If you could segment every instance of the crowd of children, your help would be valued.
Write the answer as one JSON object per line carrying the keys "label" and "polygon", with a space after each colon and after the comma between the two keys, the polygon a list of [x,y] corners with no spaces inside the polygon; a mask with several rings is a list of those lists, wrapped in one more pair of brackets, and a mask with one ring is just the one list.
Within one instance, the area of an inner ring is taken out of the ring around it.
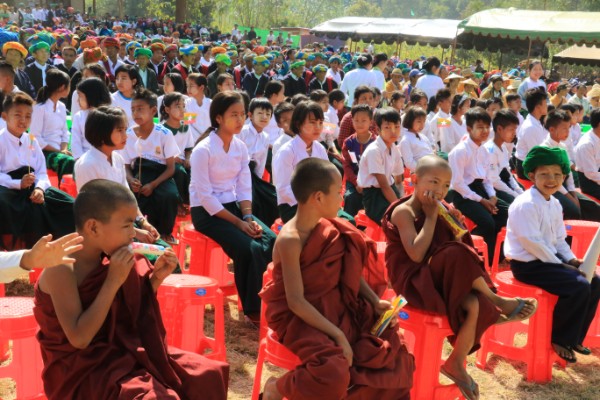
{"label": "crowd of children", "polygon": [[[153,291],[177,267],[171,250],[151,264],[132,255],[126,246],[131,240],[177,244],[173,233],[176,217],[189,215],[195,229],[218,243],[232,260],[236,286],[246,318],[258,326],[262,300],[267,306],[267,322],[283,343],[301,358],[301,366],[266,385],[264,398],[407,398],[415,365],[395,324],[379,338],[367,333],[379,315],[390,307],[361,277],[361,271],[375,261],[375,244],[353,225],[360,211],[381,227],[387,239],[385,262],[391,287],[414,307],[448,316],[454,350],[442,369],[469,400],[479,398],[479,388],[464,368],[466,356],[478,348],[481,336],[491,325],[527,319],[536,311],[536,300],[498,297],[469,234],[457,238],[438,213],[447,207],[459,222],[467,218],[487,244],[489,260],[493,260],[497,234],[506,227],[506,243],[498,258],[507,257],[515,278],[558,295],[551,342],[561,358],[576,362],[574,352],[589,354],[582,343],[600,298],[597,278],[588,283],[576,268],[581,264],[566,244],[562,219],[600,220],[600,108],[587,113],[592,131],[581,133],[584,106],[569,102],[554,109],[539,73],[541,65],[533,61],[524,89],[506,91],[508,78],[500,73],[488,76],[490,86],[476,99],[480,89],[465,81],[467,70],[440,78],[443,67],[437,57],[397,65],[384,54],[351,54],[328,48],[309,51],[265,47],[249,42],[236,44],[134,39],[126,36],[98,37],[89,32],[75,40],[70,32],[41,33],[3,44],[0,77],[3,125],[0,134],[0,232],[3,246],[10,249],[21,239],[30,247],[45,233],[58,237],[76,231],[85,238],[72,266],[63,265],[43,273],[36,289],[36,313],[46,368],[43,377],[48,398],[137,396],[148,393],[196,398],[189,386],[200,385],[215,388],[200,397],[223,399],[227,389],[227,366],[155,345],[162,338],[160,317]],[[51,186],[47,169],[55,170],[59,180],[72,173],[79,193],[75,199]],[[273,261],[272,279],[263,288],[263,274]],[[277,237],[270,228],[279,217],[285,224]],[[152,324],[152,328],[131,336],[131,329]],[[141,348],[148,352],[143,362],[135,359]],[[83,381],[72,376],[90,370]],[[65,363],[78,367],[67,373]]]}

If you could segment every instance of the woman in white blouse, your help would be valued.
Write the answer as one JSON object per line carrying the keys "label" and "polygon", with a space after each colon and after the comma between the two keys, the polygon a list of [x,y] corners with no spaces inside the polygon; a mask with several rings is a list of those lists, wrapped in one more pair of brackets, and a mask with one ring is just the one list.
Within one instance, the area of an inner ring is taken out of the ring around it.
{"label": "woman in white blouse", "polygon": [[425,75],[421,76],[417,81],[416,88],[422,90],[427,96],[429,100],[436,95],[439,90],[445,88],[443,81],[439,76],[439,73],[441,64],[440,60],[436,57],[429,57],[423,64],[423,68],[425,71]]}
{"label": "woman in white blouse", "polygon": [[546,85],[544,81],[540,79],[543,76],[544,72],[541,62],[537,60],[533,60],[529,65],[528,69],[529,73],[529,77],[523,80],[521,84],[518,89],[518,93],[525,102],[525,94],[529,89],[533,89],[539,87],[543,87],[547,91]]}
{"label": "woman in white blouse", "polygon": [[344,92],[347,104],[348,107],[352,107],[354,99],[354,92],[356,88],[362,85],[366,85],[370,87],[378,87],[376,75],[371,72],[373,60],[371,54],[362,54],[356,59],[357,68],[345,74],[344,78],[341,85],[340,90]]}

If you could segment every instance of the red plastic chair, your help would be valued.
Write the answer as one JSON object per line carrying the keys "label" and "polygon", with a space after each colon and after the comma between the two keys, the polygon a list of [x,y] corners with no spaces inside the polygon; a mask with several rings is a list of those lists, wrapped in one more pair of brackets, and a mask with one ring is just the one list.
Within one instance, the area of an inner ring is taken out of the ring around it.
{"label": "red plastic chair", "polygon": [[58,176],[56,172],[52,170],[48,169],[47,172],[48,177],[50,182],[53,187],[58,188],[59,188]]}
{"label": "red plastic chair", "polygon": [[466,228],[469,232],[471,232],[475,229],[477,225],[471,220],[465,216],[464,220],[464,224]]}
{"label": "red plastic chair", "polygon": [[275,234],[279,234],[284,224],[281,218],[277,218],[274,222],[271,227],[271,229]]}
{"label": "red plastic chair", "polygon": [[[540,288],[519,282],[515,279],[510,271],[505,271],[497,274],[495,278],[499,295],[510,297],[535,297],[539,303],[536,313],[525,323],[511,323],[500,325],[495,325],[488,329],[481,340],[481,347],[477,354],[477,366],[482,369],[486,368],[488,354],[492,353],[508,359],[524,362],[527,367],[526,381],[544,383],[551,381],[553,363],[558,362],[563,368],[566,364],[554,351],[551,345],[552,316],[557,297],[546,292]],[[521,332],[527,333],[527,341],[524,347],[515,347],[514,342],[515,334]]]}
{"label": "red plastic chair", "polygon": [[500,256],[502,245],[506,238],[506,229],[507,228],[503,227],[497,236],[494,255],[491,267],[491,275],[492,279],[499,271]]}
{"label": "red plastic chair", "polygon": [[75,198],[76,197],[78,193],[77,189],[76,184],[73,178],[73,175],[69,174],[67,175],[63,175],[63,176],[60,183],[60,189],[65,192],[71,196]]}
{"label": "red plastic chair", "polygon": [[572,237],[571,249],[577,258],[583,258],[587,250],[597,231],[600,227],[600,223],[596,222],[579,220],[564,220],[567,235]]}
{"label": "red plastic chair", "polygon": [[364,210],[360,210],[356,216],[355,215],[355,220],[357,227],[363,227],[365,234],[373,240],[378,242],[382,242],[386,240],[384,233],[380,226],[374,221],[369,218],[366,214]]}
{"label": "red plastic chair", "polygon": [[440,368],[443,363],[442,356],[444,339],[453,334],[446,317],[418,310],[407,305],[401,310],[399,323],[404,332],[407,348],[413,353],[417,367],[413,376],[413,386],[411,393],[411,400],[438,400],[453,399],[460,396],[460,391],[456,384],[443,385],[439,381]]}
{"label": "red plastic chair", "polygon": [[488,247],[483,237],[476,235],[471,235],[474,245],[478,252],[482,254],[484,261],[484,265],[486,269],[486,271],[489,271],[490,266],[488,254]]}
{"label": "red plastic chair", "polygon": [[176,216],[176,218],[174,228],[172,234],[174,238],[179,239],[183,233],[183,229],[184,229],[186,225],[191,224],[191,216],[189,213],[188,215],[182,216]]}
{"label": "red plastic chair", "polygon": [[414,193],[414,186],[412,182],[412,180],[409,176],[409,178],[404,178],[403,182],[404,190],[404,195],[406,196],[410,195]]}
{"label": "red plastic chair", "polygon": [[518,183],[522,185],[525,189],[526,190],[532,187],[534,183],[529,180],[519,178],[518,175],[514,174],[514,176]]}
{"label": "red plastic chair", "polygon": [[4,342],[12,339],[12,361],[8,364],[0,367],[0,377],[8,377],[16,382],[16,398],[22,400],[45,399],[41,376],[43,368],[43,363],[39,345],[35,337],[38,327],[33,312],[33,298],[23,297],[2,297],[0,301],[0,341]]}
{"label": "red plastic chair", "polygon": [[[216,280],[206,277],[191,275],[171,274],[158,289],[157,296],[160,306],[168,344],[175,347],[200,354],[212,359],[226,361],[226,353],[224,326],[223,293],[219,288]],[[210,304],[214,306],[214,337],[207,337],[204,331],[204,319],[205,307]],[[205,354],[206,349],[211,351]]]}

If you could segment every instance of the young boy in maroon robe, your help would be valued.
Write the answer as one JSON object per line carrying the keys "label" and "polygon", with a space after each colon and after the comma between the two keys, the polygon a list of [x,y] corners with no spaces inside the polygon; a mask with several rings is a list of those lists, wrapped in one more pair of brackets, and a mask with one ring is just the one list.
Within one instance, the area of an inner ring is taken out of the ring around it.
{"label": "young boy in maroon robe", "polygon": [[35,316],[40,328],[38,335],[45,367],[42,376],[47,399],[131,399],[136,398],[225,400],[227,395],[228,365],[173,348],[167,348],[164,329],[155,292],[162,282],[176,267],[176,257],[170,249],[156,261],[154,267],[142,256],[134,256],[128,246],[135,234],[133,224],[137,214],[137,203],[132,193],[121,185],[107,180],[93,180],[83,186],[75,202],[74,211],[77,230],[84,239],[82,250],[74,254],[75,263],[62,265],[43,271],[35,290]]}
{"label": "young boy in maroon robe", "polygon": [[[454,335],[450,339],[454,349],[441,369],[442,373],[458,385],[465,398],[471,400],[479,399],[479,388],[464,367],[467,355],[479,348],[479,341],[485,330],[493,324],[524,320],[532,316],[538,306],[535,299],[516,299],[497,296],[493,291],[490,279],[468,233],[457,239],[449,224],[439,214],[439,201],[445,197],[450,186],[452,172],[448,163],[440,157],[428,155],[418,161],[413,181],[415,188],[414,195],[399,200],[391,205],[384,215],[382,227],[387,238],[386,261],[390,281],[395,292],[403,295],[411,307],[447,316]],[[463,219],[457,210],[450,210],[454,218]]]}
{"label": "young boy in maroon robe", "polygon": [[261,292],[268,324],[283,344],[301,359],[301,365],[278,379],[272,378],[265,385],[264,400],[282,399],[284,395],[288,400],[329,399],[408,399],[414,367],[414,359],[404,345],[397,325],[387,329],[379,338],[369,333],[380,314],[390,308],[390,303],[379,299],[362,277],[363,266],[374,260],[375,244],[349,223],[335,218],[341,203],[341,177],[335,166],[327,161],[309,157],[298,164],[291,180],[292,190],[298,201],[298,212],[282,229],[275,243],[273,257],[274,266],[272,280],[267,283]]}

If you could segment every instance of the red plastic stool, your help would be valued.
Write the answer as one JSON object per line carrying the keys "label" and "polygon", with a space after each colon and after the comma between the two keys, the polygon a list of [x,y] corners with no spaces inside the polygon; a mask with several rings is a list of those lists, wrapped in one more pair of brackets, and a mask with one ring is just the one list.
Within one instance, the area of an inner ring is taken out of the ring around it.
{"label": "red plastic stool", "polygon": [[443,362],[442,355],[444,339],[453,334],[446,317],[418,310],[407,305],[401,310],[399,322],[400,326],[404,331],[404,335],[409,351],[413,353],[417,367],[413,376],[413,386],[411,393],[411,400],[432,400],[453,399],[461,395],[459,389],[456,384],[442,385],[439,381],[440,368]]}
{"label": "red plastic stool", "polygon": [[63,175],[63,176],[60,183],[60,190],[61,190],[65,192],[71,196],[75,198],[76,197],[78,193],[77,189],[76,184],[73,178],[73,175],[69,174],[67,175]]}
{"label": "red plastic stool", "polygon": [[[216,280],[207,277],[192,275],[171,274],[159,288],[157,294],[161,309],[161,313],[166,331],[168,344],[181,349],[204,355],[209,358],[224,361],[226,360],[225,336],[224,329],[223,293],[219,288]],[[204,330],[204,319],[205,307],[208,303],[214,306],[214,338],[206,337]],[[208,349],[212,351],[207,354],[203,353]]]}
{"label": "red plastic stool", "polygon": [[357,227],[363,227],[365,228],[364,232],[373,240],[378,242],[382,242],[386,240],[385,236],[380,226],[374,221],[369,218],[366,214],[364,210],[360,210],[356,216],[355,220]]}
{"label": "red plastic stool", "polygon": [[50,182],[53,187],[58,188],[59,188],[58,176],[56,172],[52,170],[48,169],[47,172],[48,177]]}
{"label": "red plastic stool", "polygon": [[271,227],[271,229],[275,234],[279,234],[284,224],[281,218],[277,218],[274,222]]}
{"label": "red plastic stool", "polygon": [[518,183],[522,185],[525,189],[526,190],[532,187],[534,183],[529,180],[519,178],[517,174],[514,174],[514,176]]}
{"label": "red plastic stool", "polygon": [[43,363],[39,345],[35,337],[38,327],[33,312],[33,298],[25,297],[2,297],[0,301],[0,341],[13,340],[11,363],[0,368],[0,377],[7,377],[13,379],[16,384],[16,398],[22,400],[45,399],[42,378]]}
{"label": "red plastic stool", "polygon": [[596,222],[580,220],[564,220],[567,235],[572,237],[571,249],[577,258],[583,258],[587,250],[597,231],[600,227],[600,223]]}
{"label": "red plastic stool", "polygon": [[471,232],[475,229],[477,225],[471,220],[465,216],[464,220],[464,224],[466,228],[469,232]]}
{"label": "red plastic stool", "polygon": [[499,271],[499,267],[501,248],[502,244],[506,238],[506,229],[504,226],[497,235],[494,255],[491,267],[491,277],[493,278]]}
{"label": "red plastic stool", "polygon": [[182,216],[177,215],[176,218],[174,228],[172,233],[173,237],[177,239],[181,236],[186,225],[191,224],[191,216],[189,213],[188,215]]}
{"label": "red plastic stool", "polygon": [[484,261],[484,266],[487,272],[488,271],[489,271],[490,266],[488,254],[488,248],[487,244],[483,238],[483,237],[476,235],[471,235],[473,242],[475,247],[479,253],[482,253]]}
{"label": "red plastic stool", "polygon": [[403,181],[404,191],[404,195],[406,196],[410,195],[414,193],[414,186],[412,182],[412,180],[409,176],[409,178],[405,178]]}
{"label": "red plastic stool", "polygon": [[[477,354],[477,366],[482,369],[486,367],[488,353],[492,353],[508,359],[524,362],[527,366],[526,380],[539,383],[546,383],[552,380],[552,367],[555,361],[564,367],[566,363],[555,353],[551,345],[552,316],[557,297],[546,292],[540,288],[519,282],[515,279],[510,271],[505,271],[497,274],[495,279],[498,289],[498,295],[512,297],[535,297],[539,304],[536,312],[526,323],[518,322],[499,325],[495,325],[486,331],[481,341],[481,347]],[[519,332],[527,332],[527,342],[524,347],[515,347],[514,342],[514,335]]]}

